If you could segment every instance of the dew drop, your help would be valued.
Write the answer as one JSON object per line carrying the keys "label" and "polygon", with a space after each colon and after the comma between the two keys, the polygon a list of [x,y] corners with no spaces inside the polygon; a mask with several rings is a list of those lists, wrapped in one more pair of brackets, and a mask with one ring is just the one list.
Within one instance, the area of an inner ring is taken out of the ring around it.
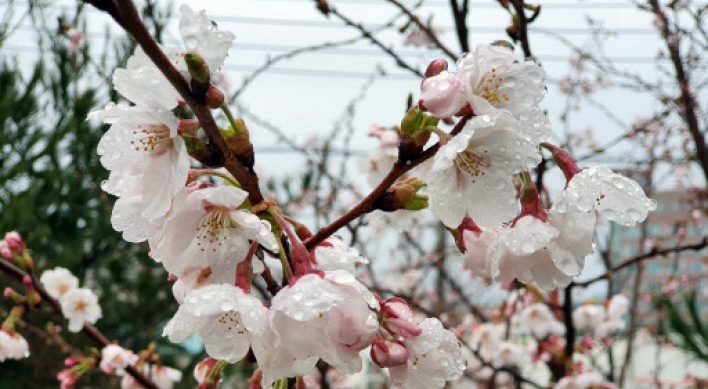
{"label": "dew drop", "polygon": [[186,36],[184,37],[184,41],[185,47],[186,47],[191,50],[195,49],[200,41],[194,36],[189,35],[191,36]]}
{"label": "dew drop", "polygon": [[515,77],[513,76],[508,76],[504,79],[503,84],[506,88],[507,87],[511,88],[517,85],[517,81]]}

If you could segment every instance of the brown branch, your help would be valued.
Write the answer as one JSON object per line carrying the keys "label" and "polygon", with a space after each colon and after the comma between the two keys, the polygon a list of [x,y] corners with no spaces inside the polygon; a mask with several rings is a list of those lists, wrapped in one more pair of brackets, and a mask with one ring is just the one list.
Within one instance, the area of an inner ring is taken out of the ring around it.
{"label": "brown branch", "polygon": [[[59,314],[63,316],[60,303],[49,295],[46,290],[37,279],[3,259],[0,259],[0,270],[22,282],[25,276],[30,276],[34,288],[41,296],[43,301],[45,301]],[[86,335],[99,349],[108,346],[111,342],[95,327],[86,323],[80,332]],[[159,389],[155,383],[132,366],[128,366],[125,370],[129,374],[139,383],[148,389]]]}
{"label": "brown branch", "polygon": [[371,33],[365,26],[350,19],[330,5],[326,14],[326,15],[333,14],[347,25],[355,28],[372,43],[378,47],[392,58],[398,66],[409,71],[422,78],[425,76],[420,70],[414,68],[405,61],[395,52],[391,48],[386,46]]}
{"label": "brown branch", "polygon": [[462,53],[470,51],[469,40],[469,31],[467,25],[467,16],[469,9],[469,0],[463,0],[462,4],[459,6],[457,0],[450,0],[451,9],[456,28],[456,32]]}
{"label": "brown branch", "polygon": [[431,28],[431,27],[422,22],[416,15],[403,4],[397,0],[386,0],[393,4],[409,17],[412,22],[432,40],[436,47],[442,51],[450,58],[454,61],[460,56],[454,53],[446,46],[439,40],[437,36]]}
{"label": "brown branch", "polygon": [[679,36],[670,30],[669,21],[659,3],[658,0],[649,0],[652,11],[658,19],[660,27],[660,31],[668,49],[675,72],[675,78],[680,88],[680,113],[684,118],[696,148],[696,154],[697,160],[701,167],[706,181],[708,181],[708,152],[704,135],[700,128],[696,111],[696,103],[691,93],[690,82],[686,73],[679,49],[680,42]]}
{"label": "brown branch", "polygon": [[518,19],[516,35],[517,40],[521,43],[522,49],[526,58],[530,58],[533,57],[530,46],[528,38],[528,20],[525,13],[525,5],[524,0],[512,0],[511,2],[515,10],[516,15]]}
{"label": "brown branch", "polygon": [[704,237],[699,243],[691,245],[684,245],[661,249],[655,247],[647,253],[631,258],[608,270],[603,274],[588,280],[581,282],[572,282],[569,287],[586,287],[598,281],[611,278],[615,272],[639,262],[659,256],[662,256],[673,253],[678,253],[691,250],[696,251],[708,247],[708,237]]}
{"label": "brown branch", "polygon": [[[338,230],[359,217],[374,210],[374,204],[389,188],[394,182],[404,174],[433,156],[441,146],[439,142],[427,149],[415,159],[406,163],[398,159],[391,170],[387,175],[372,192],[353,208],[329,225],[321,229],[314,235],[304,242],[307,249],[311,250]],[[467,122],[470,117],[468,116],[461,119],[451,133],[451,135],[457,134]]]}
{"label": "brown branch", "polygon": [[190,107],[199,121],[208,138],[224,156],[224,166],[249,194],[249,200],[254,205],[264,200],[259,187],[257,174],[239,163],[233,153],[227,145],[210,111],[205,102],[205,96],[198,96],[193,94],[187,82],[159,47],[143,23],[132,0],[116,0],[117,7],[115,12],[109,12],[113,18],[124,30],[130,34]]}

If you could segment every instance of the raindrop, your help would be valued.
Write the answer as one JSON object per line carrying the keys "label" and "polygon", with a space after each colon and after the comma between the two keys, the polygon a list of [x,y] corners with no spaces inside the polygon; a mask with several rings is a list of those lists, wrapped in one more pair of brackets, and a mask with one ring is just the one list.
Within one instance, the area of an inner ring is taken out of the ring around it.
{"label": "raindrop", "polygon": [[506,88],[507,87],[511,88],[517,85],[517,81],[515,77],[513,76],[508,76],[504,79],[503,84]]}

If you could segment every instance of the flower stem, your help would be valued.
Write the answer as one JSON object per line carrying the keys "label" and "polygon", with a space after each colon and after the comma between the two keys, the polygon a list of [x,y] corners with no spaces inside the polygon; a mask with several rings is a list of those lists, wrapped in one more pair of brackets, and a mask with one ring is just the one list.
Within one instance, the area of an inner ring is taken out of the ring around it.
{"label": "flower stem", "polygon": [[232,177],[222,173],[215,170],[200,170],[194,174],[191,178],[192,178],[190,182],[195,180],[199,177],[204,176],[213,176],[221,178],[228,182],[229,184],[238,188],[242,188],[240,184],[237,180]]}
{"label": "flower stem", "polygon": [[226,103],[223,103],[220,108],[227,118],[231,126],[235,131],[237,127],[233,116],[232,113]]}
{"label": "flower stem", "polygon": [[290,281],[293,277],[293,272],[288,261],[288,258],[285,252],[285,248],[284,247],[281,239],[277,239],[279,248],[278,252],[282,267],[285,274],[287,280]]}

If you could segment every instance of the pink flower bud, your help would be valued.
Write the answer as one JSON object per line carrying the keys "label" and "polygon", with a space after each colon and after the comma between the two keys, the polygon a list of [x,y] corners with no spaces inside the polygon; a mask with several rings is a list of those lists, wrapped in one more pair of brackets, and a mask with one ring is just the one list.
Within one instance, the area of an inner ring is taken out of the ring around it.
{"label": "pink flower bud", "polygon": [[215,359],[208,357],[197,364],[195,368],[194,375],[195,378],[199,384],[203,384],[207,377],[208,372],[215,366],[218,361]]}
{"label": "pink flower bud", "polygon": [[262,389],[261,382],[261,381],[263,377],[263,373],[261,369],[256,369],[258,370],[255,370],[252,376],[249,381],[250,382],[249,387],[249,389]]}
{"label": "pink flower bud", "polygon": [[427,110],[435,117],[441,119],[451,117],[461,110],[467,102],[467,85],[464,79],[459,77],[454,74],[445,71],[435,76],[425,79],[422,83],[419,105]]}
{"label": "pink flower bud", "polygon": [[435,76],[443,72],[448,70],[448,62],[444,59],[436,59],[431,62],[428,66],[425,72],[425,77],[427,78]]}
{"label": "pink flower bud", "polygon": [[0,240],[0,257],[1,257],[6,260],[10,261],[14,260],[14,256],[11,249],[6,241],[2,240],[1,242]]}
{"label": "pink flower bud", "polygon": [[72,357],[67,357],[64,362],[64,365],[67,367],[71,367],[79,364],[81,361],[80,359]]}
{"label": "pink flower bud", "polygon": [[23,285],[28,288],[32,288],[33,286],[33,282],[32,278],[28,275],[24,275],[22,281]]}
{"label": "pink flower bud", "polygon": [[371,350],[371,358],[379,367],[391,367],[401,365],[407,362],[408,356],[408,351],[406,347],[402,342],[394,340],[386,340],[378,336],[377,336],[372,345]]}
{"label": "pink flower bud", "polygon": [[407,303],[402,299],[395,297],[385,301],[381,306],[380,312],[386,326],[394,335],[399,335],[405,338],[418,336],[422,333],[422,329],[418,325],[413,319],[413,313]]}
{"label": "pink flower bud", "polygon": [[25,247],[25,246],[20,234],[14,231],[6,233],[5,240],[11,248],[18,251]]}

